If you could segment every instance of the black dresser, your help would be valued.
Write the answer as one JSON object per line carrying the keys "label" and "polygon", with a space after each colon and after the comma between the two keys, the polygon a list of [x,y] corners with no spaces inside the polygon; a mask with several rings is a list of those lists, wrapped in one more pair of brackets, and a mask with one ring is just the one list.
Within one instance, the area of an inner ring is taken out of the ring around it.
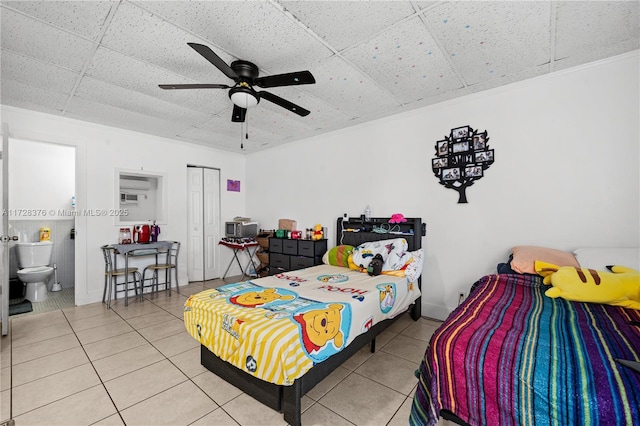
{"label": "black dresser", "polygon": [[272,238],[269,238],[269,274],[273,275],[284,272],[301,269],[321,264],[322,262],[322,257],[327,250],[327,240],[325,239],[315,241],[311,240]]}

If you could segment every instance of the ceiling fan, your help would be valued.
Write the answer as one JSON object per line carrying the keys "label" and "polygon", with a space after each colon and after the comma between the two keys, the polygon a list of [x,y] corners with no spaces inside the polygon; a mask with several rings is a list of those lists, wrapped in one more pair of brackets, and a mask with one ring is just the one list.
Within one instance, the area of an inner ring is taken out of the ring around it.
{"label": "ceiling fan", "polygon": [[229,96],[234,105],[232,116],[232,122],[244,122],[247,109],[258,104],[262,98],[301,116],[309,115],[309,111],[291,102],[269,92],[254,90],[253,86],[264,88],[309,84],[315,84],[315,79],[309,71],[303,71],[259,77],[259,68],[249,61],[237,60],[228,65],[215,53],[207,46],[195,43],[187,44],[236,83],[232,86],[221,84],[162,84],[158,86],[164,90],[185,89],[229,89]]}

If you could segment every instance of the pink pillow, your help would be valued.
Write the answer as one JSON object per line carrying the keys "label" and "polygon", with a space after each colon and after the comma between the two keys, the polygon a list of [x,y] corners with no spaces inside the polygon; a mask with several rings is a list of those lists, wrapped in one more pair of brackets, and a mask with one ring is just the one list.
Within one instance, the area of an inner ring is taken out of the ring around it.
{"label": "pink pillow", "polygon": [[558,266],[570,266],[579,267],[579,264],[573,254],[568,252],[549,248],[532,246],[517,246],[512,249],[513,258],[510,263],[511,267],[515,272],[524,273],[535,274],[534,262],[537,260],[554,264]]}

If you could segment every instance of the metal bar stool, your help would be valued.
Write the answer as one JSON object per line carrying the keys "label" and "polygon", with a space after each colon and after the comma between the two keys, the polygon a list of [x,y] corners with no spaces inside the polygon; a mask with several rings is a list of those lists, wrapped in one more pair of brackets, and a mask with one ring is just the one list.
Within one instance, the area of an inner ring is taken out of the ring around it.
{"label": "metal bar stool", "polygon": [[[102,303],[107,299],[108,310],[110,308],[112,293],[114,294],[114,298],[117,300],[118,285],[124,285],[125,299],[125,306],[128,306],[129,277],[125,273],[125,268],[114,269],[113,263],[113,256],[115,256],[115,247],[108,245],[103,245],[101,248],[105,262],[105,278]],[[133,275],[134,289],[136,294],[142,296],[142,278],[140,273],[136,267],[128,267],[128,275]],[[117,280],[120,276],[125,277],[124,282],[118,283]],[[138,293],[138,282],[140,282],[140,293]]]}
{"label": "metal bar stool", "polygon": [[[157,292],[159,284],[165,284],[165,290],[169,290],[169,294],[171,297],[171,289],[172,283],[171,274],[172,270],[175,271],[175,275],[176,291],[180,294],[178,279],[178,256],[180,248],[180,242],[176,241],[171,241],[171,245],[166,254],[166,261],[163,263],[157,263],[145,267],[142,276],[142,282],[144,283],[148,279],[146,276],[148,270],[151,274],[151,286],[152,292]],[[159,272],[164,271],[165,275],[165,279],[164,283],[159,283]]]}

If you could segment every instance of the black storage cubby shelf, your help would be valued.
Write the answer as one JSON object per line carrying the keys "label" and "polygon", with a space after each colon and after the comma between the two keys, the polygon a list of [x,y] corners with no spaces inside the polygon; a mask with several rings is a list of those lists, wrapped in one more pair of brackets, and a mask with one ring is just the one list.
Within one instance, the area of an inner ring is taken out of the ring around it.
{"label": "black storage cubby shelf", "polygon": [[318,240],[284,239],[271,237],[269,240],[269,274],[271,275],[305,268],[321,264],[322,262],[322,257],[327,250],[327,239]]}
{"label": "black storage cubby shelf", "polygon": [[426,236],[426,224],[422,222],[420,218],[406,218],[407,222],[393,224],[388,222],[390,218],[371,218],[368,220],[361,218],[339,218],[337,222],[338,235],[339,239],[337,245],[342,244],[342,236],[346,233],[350,233],[350,240],[355,241],[356,245],[365,242],[384,239],[403,238],[407,240],[410,252],[416,250],[422,247],[421,238],[413,238],[414,234],[422,237]]}

